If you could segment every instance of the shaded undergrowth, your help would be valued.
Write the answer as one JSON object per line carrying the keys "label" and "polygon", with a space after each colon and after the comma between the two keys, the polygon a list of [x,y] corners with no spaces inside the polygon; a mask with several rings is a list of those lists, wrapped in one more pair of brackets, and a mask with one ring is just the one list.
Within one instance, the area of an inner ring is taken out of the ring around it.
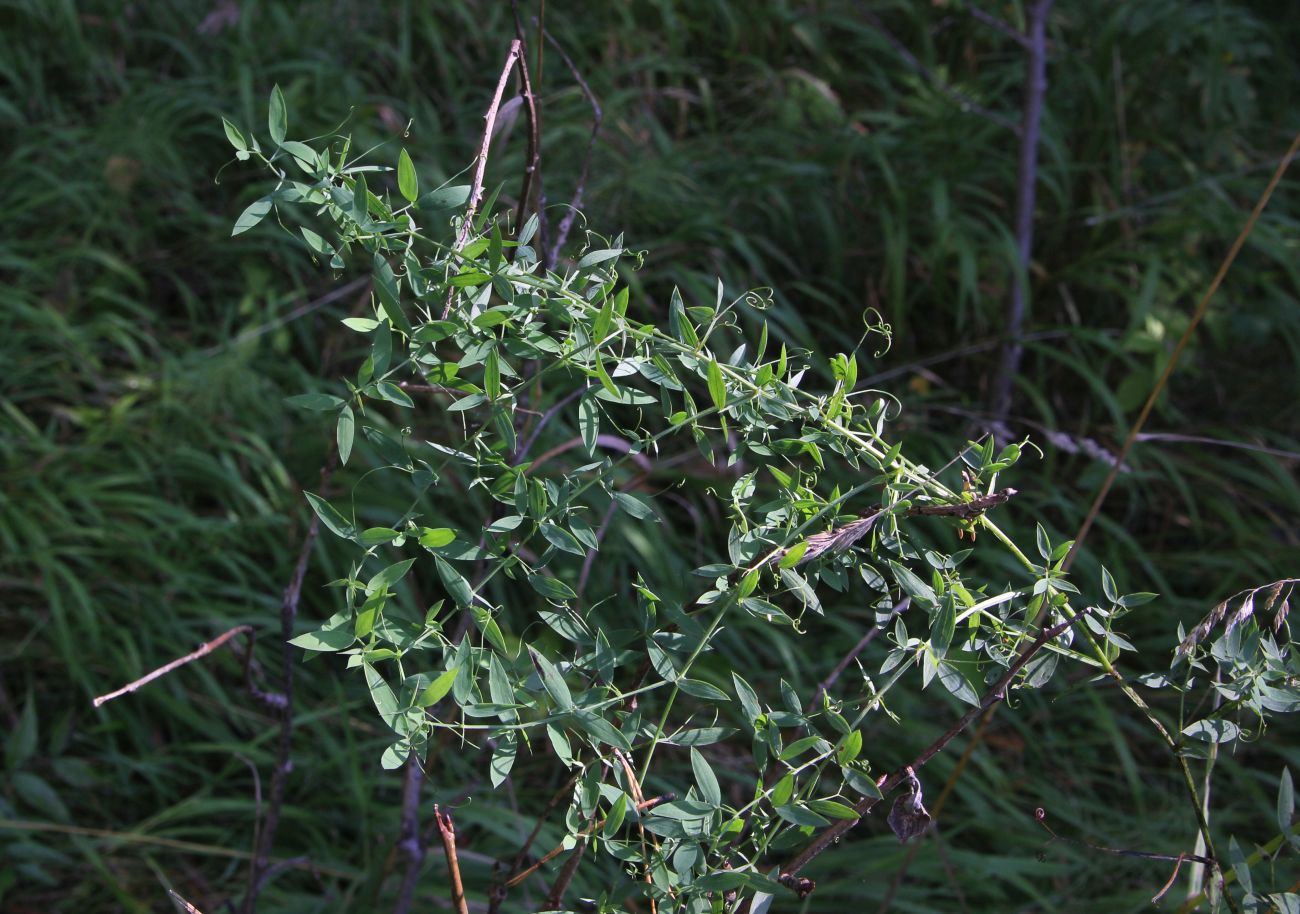
{"label": "shaded undergrowth", "polygon": [[[330,301],[286,240],[267,231],[228,239],[229,219],[252,198],[235,175],[214,183],[228,153],[217,115],[257,123],[266,88],[276,81],[322,133],[346,118],[362,146],[406,139],[425,176],[450,177],[470,159],[489,81],[513,28],[506,4],[61,4],[29,1],[0,7],[5,33],[25,36],[0,50],[0,119],[7,186],[0,287],[0,715],[8,725],[0,897],[9,910],[162,910],[168,881],[211,910],[241,889],[259,787],[274,759],[274,725],[245,698],[235,658],[217,656],[98,712],[88,700],[242,621],[265,633],[258,658],[274,672],[277,605],[307,518],[298,490],[314,482],[328,442],[282,399],[315,387],[323,361],[359,360],[337,325],[357,301]],[[658,2],[581,11],[549,4],[546,24],[582,69],[606,110],[586,202],[593,224],[618,226],[655,256],[631,281],[645,307],[665,309],[670,287],[710,301],[718,274],[732,287],[773,286],[772,326],[789,344],[833,352],[853,345],[868,307],[894,327],[894,350],[858,357],[900,401],[911,451],[941,460],[982,424],[1012,262],[1008,225],[1015,184],[1015,135],[952,96],[1016,120],[1023,67],[1017,47],[955,8],[876,3],[877,25],[852,4]],[[1072,3],[1054,16],[1028,350],[1010,425],[1044,445],[1045,459],[1021,469],[1011,526],[1041,520],[1057,539],[1069,536],[1218,261],[1293,128],[1296,24],[1265,3]],[[1260,224],[1149,427],[1163,437],[1141,442],[1079,564],[1081,578],[1103,561],[1126,589],[1165,593],[1131,624],[1134,644],[1163,657],[1175,617],[1191,622],[1229,592],[1293,572],[1300,512],[1296,236],[1292,177]],[[939,841],[922,850],[894,899],[896,910],[1140,910],[1168,875],[1143,864],[1045,844],[1030,811],[1044,805],[1059,829],[1105,844],[1157,848],[1192,830],[1160,748],[1138,730],[1105,688],[1078,682],[999,717],[948,808]],[[265,895],[266,910],[368,907],[396,885],[383,877],[397,826],[397,783],[374,766],[384,736],[351,711],[363,701],[324,662],[301,668],[298,756],[279,854],[315,864],[279,873]],[[546,200],[555,205],[571,196],[591,111],[557,59],[546,56],[541,85]],[[829,603],[820,650],[733,633],[729,649],[807,689],[857,641],[870,613]],[[863,823],[851,851],[819,862],[819,904],[878,904],[904,852],[877,823]],[[1221,759],[1215,826],[1239,830],[1270,811],[1278,762],[1300,758],[1274,738]],[[666,541],[605,555],[594,573],[611,579],[697,551],[715,519],[695,515]],[[518,840],[519,821],[472,801],[459,812],[470,868]],[[523,157],[523,118],[505,119],[488,178],[513,194]],[[458,803],[484,775],[449,751],[441,755],[432,797]],[[946,726],[879,732],[867,754],[887,768]],[[338,606],[313,569],[302,613],[321,620]],[[679,501],[716,480],[696,465]]]}

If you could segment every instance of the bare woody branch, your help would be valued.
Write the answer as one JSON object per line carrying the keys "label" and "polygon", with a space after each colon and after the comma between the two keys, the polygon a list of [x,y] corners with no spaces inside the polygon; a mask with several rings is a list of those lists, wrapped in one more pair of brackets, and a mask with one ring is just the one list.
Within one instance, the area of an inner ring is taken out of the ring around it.
{"label": "bare woody branch", "polygon": [[168,674],[185,665],[208,655],[239,635],[248,636],[248,654],[251,655],[254,631],[251,625],[239,625],[227,631],[210,641],[202,644],[195,650],[184,656],[173,660],[116,690],[93,699],[93,707],[99,707],[108,702],[136,691],[145,685]]}
{"label": "bare woody branch", "polygon": [[[474,218],[483,195],[485,172],[497,115],[508,78],[520,56],[522,43],[516,38],[511,43],[493,98],[485,115],[485,124],[482,142],[476,160],[476,164],[465,212],[455,240],[454,251],[459,252],[467,243],[473,227]],[[455,289],[450,288],[441,318],[446,319],[454,299]]]}
{"label": "bare woody branch", "polygon": [[1028,11],[1029,20],[1024,45],[1026,49],[1026,73],[1023,121],[1021,126],[1015,212],[1016,262],[1011,294],[1006,313],[1005,330],[1008,340],[1004,347],[999,372],[994,379],[992,405],[995,418],[1005,420],[1010,411],[1012,390],[1023,354],[1022,332],[1028,297],[1028,280],[1033,242],[1041,117],[1047,88],[1046,65],[1047,55],[1046,22],[1054,0],[1034,0]]}
{"label": "bare woody branch", "polygon": [[454,823],[450,813],[443,813],[438,806],[434,806],[434,811],[449,869],[449,885],[451,893],[451,907],[459,914],[468,914],[468,907],[465,895],[457,856]]}
{"label": "bare woody branch", "polygon": [[[292,770],[292,740],[294,724],[293,699],[294,671],[297,660],[294,646],[289,642],[293,637],[303,584],[310,559],[320,528],[319,517],[313,512],[289,583],[285,590],[281,605],[282,680],[281,693],[277,695],[280,726],[276,764],[272,776],[266,812],[258,830],[249,873],[249,885],[239,909],[242,914],[252,914],[272,863],[271,857],[285,796],[288,777]],[[320,472],[319,488],[323,491],[328,488],[336,466],[337,451],[330,454]]]}

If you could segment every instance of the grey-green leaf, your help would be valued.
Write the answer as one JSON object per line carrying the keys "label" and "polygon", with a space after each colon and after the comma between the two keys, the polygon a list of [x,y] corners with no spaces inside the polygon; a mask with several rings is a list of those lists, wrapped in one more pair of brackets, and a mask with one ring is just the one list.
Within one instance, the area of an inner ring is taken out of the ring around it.
{"label": "grey-green leaf", "polygon": [[399,154],[397,173],[399,193],[409,202],[415,202],[418,197],[418,178],[411,157],[404,147]]}
{"label": "grey-green leaf", "polygon": [[702,754],[695,748],[691,748],[690,755],[692,768],[696,783],[700,790],[701,797],[710,805],[716,808],[720,806],[722,801],[719,783],[712,769]]}
{"label": "grey-green leaf", "polygon": [[357,533],[354,524],[337,511],[327,500],[313,493],[305,492],[304,494],[319,518],[332,532],[345,539],[353,539]]}
{"label": "grey-green leaf", "polygon": [[268,110],[268,128],[272,141],[278,146],[285,140],[287,129],[287,108],[281,88],[275,84],[270,95]]}
{"label": "grey-green leaf", "polygon": [[556,705],[558,709],[564,711],[571,710],[574,706],[573,700],[567,684],[551,661],[529,646],[528,651],[533,664],[538,673],[544,687]]}

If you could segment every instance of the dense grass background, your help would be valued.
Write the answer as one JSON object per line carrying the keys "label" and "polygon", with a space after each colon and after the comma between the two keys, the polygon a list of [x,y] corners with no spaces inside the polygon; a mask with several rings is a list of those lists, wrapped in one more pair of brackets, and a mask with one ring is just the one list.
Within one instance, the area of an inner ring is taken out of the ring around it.
{"label": "dense grass background", "polygon": [[[324,368],[355,357],[337,325],[357,302],[321,300],[333,288],[295,240],[268,227],[230,239],[232,218],[257,194],[253,170],[231,166],[218,116],[261,131],[269,86],[285,88],[297,137],[324,133],[340,122],[389,162],[403,134],[426,182],[448,178],[469,161],[512,25],[507,3],[6,2],[0,7],[0,144],[5,188],[0,253],[0,716],[7,725],[0,830],[0,904],[10,911],[166,911],[163,886],[174,885],[210,913],[241,892],[259,791],[274,758],[274,723],[246,700],[234,657],[220,654],[97,712],[90,700],[240,621],[264,633],[258,659],[275,675],[278,604],[308,518],[299,490],[314,485],[330,434],[282,398],[322,386]],[[856,342],[867,307],[893,324],[895,347],[863,369],[905,405],[898,427],[916,456],[941,464],[984,419],[1009,279],[1016,140],[1006,128],[956,102],[939,84],[1016,121],[1024,63],[1016,46],[951,3],[647,1],[599,5],[551,2],[545,23],[582,69],[606,112],[584,208],[589,225],[651,252],[633,282],[646,317],[662,312],[671,286],[710,299],[718,274],[732,287],[774,286],[773,324],[790,343],[830,354]],[[1011,426],[1046,449],[1011,480],[1023,493],[1004,520],[1024,538],[1040,520],[1060,539],[1074,531],[1122,436],[1296,125],[1300,24],[1281,3],[1079,0],[1053,12],[1029,343]],[[1300,316],[1295,176],[1284,182],[1202,326],[1148,429],[1167,436],[1140,443],[1076,569],[1087,588],[1104,562],[1123,588],[1164,594],[1129,623],[1143,670],[1165,666],[1175,630],[1239,587],[1297,571]],[[1164,754],[1109,690],[1073,680],[1001,713],[893,899],[895,911],[1142,910],[1169,874],[1160,866],[1044,844],[1031,809],[1047,805],[1058,828],[1104,844],[1170,852],[1190,849],[1193,826]],[[332,664],[300,669],[298,758],[277,853],[311,861],[276,876],[261,908],[278,911],[387,908],[399,784],[376,765],[383,739],[364,693]],[[1267,839],[1277,772],[1300,755],[1281,729],[1220,761],[1212,819],[1244,844]],[[851,843],[819,861],[815,910],[878,906],[905,853],[878,823],[863,822]],[[569,200],[589,130],[590,108],[549,48],[541,75],[545,193],[552,204]],[[742,643],[778,676],[810,688],[860,635],[866,614],[846,604],[833,609],[816,638]],[[884,768],[937,735],[951,718],[942,701],[918,692],[897,699],[904,725],[875,732],[866,753]],[[522,827],[510,807],[480,799],[459,811],[473,887]],[[631,566],[668,568],[709,542],[706,517],[635,553],[604,555],[598,574],[613,581]],[[484,760],[444,751],[430,796],[454,802],[476,789]],[[320,542],[306,583],[305,620],[333,611],[331,543]],[[505,126],[488,177],[514,194],[523,157],[523,119]],[[431,855],[421,897],[441,901],[441,861]],[[926,771],[935,791],[954,761],[943,756]],[[516,800],[524,809],[554,788],[537,782]],[[989,4],[1019,25],[1018,3]]]}

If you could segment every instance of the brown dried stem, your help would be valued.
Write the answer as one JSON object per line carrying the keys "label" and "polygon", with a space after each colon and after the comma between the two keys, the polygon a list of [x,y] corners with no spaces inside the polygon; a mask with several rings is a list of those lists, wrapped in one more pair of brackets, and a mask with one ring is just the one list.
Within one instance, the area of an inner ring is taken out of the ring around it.
{"label": "brown dried stem", "polygon": [[240,625],[228,630],[212,640],[202,644],[195,650],[184,656],[173,660],[116,690],[93,699],[93,707],[99,707],[107,702],[134,692],[145,685],[193,661],[201,658],[218,649],[233,638],[240,635],[246,635],[249,641],[247,657],[251,657],[255,631],[251,625]]}
{"label": "brown dried stem", "polygon": [[444,813],[435,804],[434,811],[448,865],[452,908],[459,914],[468,914],[468,906],[466,900],[457,857],[454,824],[450,813]]}
{"label": "brown dried stem", "polygon": [[[484,177],[497,115],[508,78],[515,64],[520,58],[521,42],[516,38],[511,43],[493,98],[485,115],[485,124],[482,142],[477,156],[474,174],[463,220],[458,229],[453,251],[458,253],[466,244],[472,231],[474,219],[483,195]],[[441,317],[447,319],[455,294],[455,287],[448,289],[446,302]]]}
{"label": "brown dried stem", "polygon": [[[282,680],[281,703],[279,707],[280,727],[276,765],[272,775],[266,812],[258,830],[249,876],[249,886],[240,907],[241,914],[251,914],[265,881],[264,877],[271,865],[270,852],[274,844],[285,796],[286,784],[292,768],[291,752],[294,721],[293,704],[293,674],[297,659],[294,646],[289,643],[293,636],[304,578],[319,531],[319,517],[313,512],[289,583],[284,593],[281,606]],[[337,453],[333,451],[320,472],[319,489],[327,489],[336,465]]]}
{"label": "brown dried stem", "polygon": [[1054,0],[1036,0],[1028,9],[1028,26],[1023,44],[1027,52],[1024,110],[1020,136],[1019,160],[1014,226],[1017,259],[1014,272],[1011,297],[1008,303],[1005,329],[1008,337],[999,371],[993,382],[993,411],[998,420],[1005,420],[1010,410],[1013,385],[1022,359],[1024,346],[1021,336],[1028,297],[1028,283],[1033,241],[1041,116],[1047,88],[1046,67],[1046,21]]}

